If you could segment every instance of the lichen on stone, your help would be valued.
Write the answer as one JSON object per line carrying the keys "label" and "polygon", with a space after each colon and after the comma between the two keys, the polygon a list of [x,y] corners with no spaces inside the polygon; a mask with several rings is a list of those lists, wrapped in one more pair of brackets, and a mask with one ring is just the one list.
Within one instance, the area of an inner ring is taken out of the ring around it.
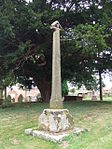
{"label": "lichen on stone", "polygon": [[52,132],[60,132],[68,130],[74,127],[74,122],[72,116],[70,115],[68,110],[66,109],[45,109],[41,115],[40,114],[39,121],[39,127],[44,130],[46,130]]}

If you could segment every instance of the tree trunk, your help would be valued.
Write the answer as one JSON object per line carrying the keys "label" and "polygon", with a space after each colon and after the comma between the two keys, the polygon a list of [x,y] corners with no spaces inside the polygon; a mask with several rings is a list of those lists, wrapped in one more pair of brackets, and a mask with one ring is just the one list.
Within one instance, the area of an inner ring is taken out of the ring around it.
{"label": "tree trunk", "polygon": [[99,78],[100,90],[100,101],[103,101],[102,90],[102,78],[101,74],[102,74],[100,70],[99,71]]}
{"label": "tree trunk", "polygon": [[3,99],[3,91],[4,90],[0,89],[0,99]]}
{"label": "tree trunk", "polygon": [[49,102],[50,101],[51,93],[51,83],[50,83],[45,80],[37,81],[35,78],[34,81],[36,84],[41,94],[43,102]]}
{"label": "tree trunk", "polygon": [[4,90],[0,89],[0,105],[4,104],[3,103],[3,91]]}
{"label": "tree trunk", "polygon": [[4,90],[4,95],[6,101],[7,95],[7,91],[6,86]]}

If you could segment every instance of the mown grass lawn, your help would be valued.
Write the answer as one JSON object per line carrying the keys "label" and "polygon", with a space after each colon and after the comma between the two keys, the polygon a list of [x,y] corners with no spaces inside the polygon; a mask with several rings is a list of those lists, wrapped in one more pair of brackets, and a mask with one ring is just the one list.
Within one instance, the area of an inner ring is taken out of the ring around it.
{"label": "mown grass lawn", "polygon": [[100,102],[85,101],[81,102],[70,102],[64,103],[64,107],[69,109],[71,114],[72,114],[75,122],[75,126],[77,127],[90,128],[90,131],[77,136],[78,135],[72,135],[66,138],[61,144],[57,144],[40,139],[36,138],[38,137],[26,136],[23,131],[27,128],[34,127],[38,127],[38,117],[42,112],[44,108],[48,108],[49,106],[48,104],[38,103],[35,104],[33,103],[29,105],[27,104],[15,104],[13,107],[4,109],[0,108],[0,149],[59,149],[63,148],[70,149],[112,149],[112,102]]}

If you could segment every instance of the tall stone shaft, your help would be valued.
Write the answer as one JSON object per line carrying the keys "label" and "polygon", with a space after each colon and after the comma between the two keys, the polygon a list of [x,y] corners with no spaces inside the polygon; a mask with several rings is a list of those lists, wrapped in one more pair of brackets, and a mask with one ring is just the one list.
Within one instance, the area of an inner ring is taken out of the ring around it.
{"label": "tall stone shaft", "polygon": [[60,32],[61,26],[58,21],[56,21],[51,24],[51,29],[53,29],[54,30],[53,35],[53,43],[52,66],[52,89],[50,103],[50,109],[44,109],[43,113],[40,115],[39,120],[39,128],[41,128],[43,130],[55,133],[63,132],[67,130],[70,130],[74,128],[74,122],[72,117],[67,109],[62,109],[63,107],[62,95],[61,90],[61,64],[60,47]]}
{"label": "tall stone shaft", "polygon": [[55,25],[56,21],[55,20],[54,25],[56,26],[51,26],[53,30],[54,28],[53,37],[53,50],[52,54],[53,52],[52,57],[52,89],[51,93],[50,108],[53,109],[58,109],[63,108],[62,94],[61,87],[61,63],[60,48],[60,26],[59,22],[56,24]]}

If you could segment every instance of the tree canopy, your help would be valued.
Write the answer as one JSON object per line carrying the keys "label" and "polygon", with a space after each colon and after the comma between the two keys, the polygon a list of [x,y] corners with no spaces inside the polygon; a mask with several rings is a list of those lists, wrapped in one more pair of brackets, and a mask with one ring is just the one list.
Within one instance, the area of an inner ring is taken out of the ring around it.
{"label": "tree canopy", "polygon": [[[96,86],[96,79],[94,76],[95,72],[101,70],[102,73],[108,70],[112,71],[112,43],[111,45],[112,37],[112,0],[85,0],[42,0],[32,0],[32,2],[28,2],[24,0],[0,0],[0,65],[0,77],[2,84],[7,85],[11,84],[15,81],[19,82],[29,87],[33,83],[37,85],[39,89],[44,100],[49,100],[50,96],[51,85],[52,45],[52,32],[50,26],[53,21],[58,20],[61,24],[63,28],[61,35],[61,44],[62,66],[62,82],[67,80],[72,82],[78,85],[84,84],[89,87]],[[33,77],[33,82],[28,78]]]}

